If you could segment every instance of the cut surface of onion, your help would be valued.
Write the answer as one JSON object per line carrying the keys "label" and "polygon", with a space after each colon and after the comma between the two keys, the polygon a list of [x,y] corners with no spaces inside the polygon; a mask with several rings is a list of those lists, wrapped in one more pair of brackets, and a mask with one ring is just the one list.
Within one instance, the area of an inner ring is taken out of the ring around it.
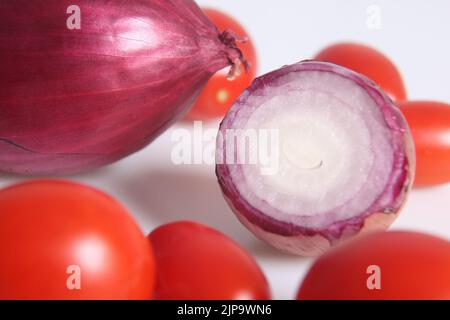
{"label": "cut surface of onion", "polygon": [[273,72],[258,79],[237,101],[221,124],[217,150],[217,174],[225,197],[241,221],[260,238],[282,250],[303,255],[316,255],[344,239],[366,230],[385,228],[392,222],[403,204],[412,182],[414,169],[414,152],[410,132],[402,115],[390,99],[370,80],[345,68],[329,63],[306,61]]}

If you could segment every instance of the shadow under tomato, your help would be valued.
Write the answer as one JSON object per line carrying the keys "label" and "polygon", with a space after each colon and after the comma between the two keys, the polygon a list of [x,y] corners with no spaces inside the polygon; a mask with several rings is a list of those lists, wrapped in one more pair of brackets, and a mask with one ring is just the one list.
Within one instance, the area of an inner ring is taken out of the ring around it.
{"label": "shadow under tomato", "polygon": [[206,224],[221,231],[239,241],[248,241],[250,237],[245,229],[237,220],[224,200],[217,182],[214,177],[209,177],[204,174],[187,172],[183,170],[177,169],[173,170],[153,170],[146,173],[132,174],[125,179],[121,179],[123,189],[121,191],[127,198],[128,202],[146,214],[151,215],[151,219],[158,225],[181,220],[191,220]]}
{"label": "shadow under tomato", "polygon": [[214,175],[208,175],[198,172],[188,172],[178,169],[169,171],[153,169],[149,172],[129,176],[125,179],[121,179],[122,187],[121,192],[133,207],[146,215],[150,215],[153,222],[156,226],[180,220],[192,220],[208,225],[224,233],[244,247],[249,250],[255,247],[258,243],[267,250],[279,254],[276,250],[256,239],[237,219],[223,198],[220,188]]}
{"label": "shadow under tomato", "polygon": [[283,253],[262,242],[252,235],[237,219],[223,198],[220,188],[214,174],[209,175],[203,172],[188,171],[180,169],[169,170],[165,169],[160,170],[156,168],[146,173],[130,174],[121,179],[120,193],[135,210],[150,216],[150,218],[156,226],[176,221],[185,220],[197,221],[212,227],[226,234],[254,255],[257,259],[278,260],[295,262],[304,259]]}

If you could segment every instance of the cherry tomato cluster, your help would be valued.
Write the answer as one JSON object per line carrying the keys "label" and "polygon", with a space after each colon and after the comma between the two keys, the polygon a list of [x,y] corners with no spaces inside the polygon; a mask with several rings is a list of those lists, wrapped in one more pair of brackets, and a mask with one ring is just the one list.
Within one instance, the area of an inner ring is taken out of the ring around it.
{"label": "cherry tomato cluster", "polygon": [[217,299],[270,299],[268,283],[258,265],[242,248],[224,235],[208,227],[192,222],[180,222],[163,226],[155,230],[146,238],[127,211],[115,200],[102,192],[86,186],[66,181],[42,180],[19,184],[0,191],[0,250],[2,254],[0,266],[0,299]]}
{"label": "cherry tomato cluster", "polygon": [[[72,182],[56,180],[37,180],[16,185],[0,191],[0,299],[271,299],[271,294],[267,280],[257,263],[243,248],[220,232],[195,222],[183,221],[161,226],[146,237],[124,207],[111,197],[98,190]],[[362,237],[331,250],[314,263],[298,291],[297,299],[450,299],[450,243],[434,236],[411,232],[385,232]],[[450,182],[450,106],[444,103],[421,101],[408,101],[402,78],[394,64],[383,54],[367,46],[343,42],[320,51],[315,59],[339,64],[365,75],[381,86],[403,111],[411,127],[416,145],[417,161],[416,187]],[[207,119],[223,116],[234,101],[255,77],[257,64],[255,50],[250,40],[239,44],[251,67],[250,72],[244,72],[233,81],[227,80],[227,71],[220,72],[211,79],[188,115],[188,119]],[[222,30],[230,29],[244,38],[248,38],[247,32],[232,18],[216,10],[206,9],[207,16]],[[383,270],[383,283],[377,282],[376,271]]]}
{"label": "cherry tomato cluster", "polygon": [[[147,239],[129,214],[117,201],[100,191],[77,183],[55,180],[42,180],[22,183],[0,191],[0,248],[2,255],[0,266],[0,299],[152,299],[173,300],[212,299],[235,300],[239,299],[266,300],[271,298],[268,282],[254,259],[236,243],[218,231],[195,222],[183,221],[161,226],[149,234]],[[339,247],[319,258],[309,272],[299,290],[298,299],[450,299],[450,242],[432,236],[410,232],[388,232],[368,236]],[[374,264],[383,271],[382,290],[369,291],[366,285],[369,278],[365,271]]]}

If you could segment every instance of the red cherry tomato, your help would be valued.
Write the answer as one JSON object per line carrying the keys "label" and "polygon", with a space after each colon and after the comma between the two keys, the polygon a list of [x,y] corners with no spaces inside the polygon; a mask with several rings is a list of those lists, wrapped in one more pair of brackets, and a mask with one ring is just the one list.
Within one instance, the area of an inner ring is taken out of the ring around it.
{"label": "red cherry tomato", "polygon": [[[191,120],[205,120],[219,117],[223,117],[239,95],[249,86],[255,77],[257,65],[255,50],[250,39],[245,43],[239,43],[238,46],[251,66],[247,73],[243,67],[241,75],[232,80],[227,79],[229,68],[224,69],[218,72],[210,79],[187,116]],[[239,36],[249,38],[248,34],[240,24],[231,17],[219,11],[211,9],[204,9],[204,13],[221,31],[230,30]]]}
{"label": "red cherry tomato", "polygon": [[262,272],[254,260],[241,248],[234,242],[218,231],[194,222],[178,222],[159,227],[148,236],[153,245],[158,273],[157,277],[156,298],[166,300],[191,300],[195,299],[210,300],[266,299],[270,299],[268,284]]}
{"label": "red cherry tomato", "polygon": [[147,299],[152,297],[154,289],[154,259],[150,245],[134,221],[120,204],[105,194],[91,188],[70,182],[45,180],[19,184],[0,191],[0,250],[1,254],[0,273],[0,299]]}
{"label": "red cherry tomato", "polygon": [[352,299],[450,299],[450,242],[430,235],[412,232],[384,232],[365,236],[337,247],[319,258],[310,269],[298,293],[297,299],[329,299],[333,300]]}
{"label": "red cherry tomato", "polygon": [[365,45],[350,43],[339,43],[326,48],[316,55],[315,59],[334,63],[348,68],[364,75],[372,80],[376,83],[395,101],[401,101],[406,99],[406,92],[402,78],[397,68],[385,55],[378,51]]}
{"label": "red cherry tomato", "polygon": [[399,105],[409,124],[415,141],[417,165],[416,170],[415,187],[429,186],[443,183],[450,182],[450,105],[444,103],[420,101],[414,102],[404,102]]}

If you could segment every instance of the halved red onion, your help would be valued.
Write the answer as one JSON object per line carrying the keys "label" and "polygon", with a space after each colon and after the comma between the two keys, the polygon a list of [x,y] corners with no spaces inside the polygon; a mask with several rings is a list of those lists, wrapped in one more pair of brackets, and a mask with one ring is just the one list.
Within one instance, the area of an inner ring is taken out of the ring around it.
{"label": "halved red onion", "polygon": [[83,171],[110,163],[144,147],[187,110],[203,86],[214,72],[230,65],[234,66],[231,71],[238,73],[239,65],[245,61],[236,45],[234,35],[228,31],[221,34],[192,0],[129,0],[125,1],[89,0],[70,1],[66,0],[1,0],[0,8],[0,170],[20,173],[57,174]]}
{"label": "halved red onion", "polygon": [[[407,123],[397,107],[377,85],[363,76],[340,66],[324,62],[304,61],[281,69],[258,78],[233,106],[221,124],[218,141],[216,172],[225,197],[241,222],[259,238],[284,251],[301,255],[317,255],[343,240],[366,231],[387,228],[397,216],[412,185],[415,166],[414,148]],[[261,161],[265,151],[266,155],[275,154],[271,161]],[[255,154],[259,156],[256,162],[250,161]],[[271,140],[271,133],[276,133]]]}

